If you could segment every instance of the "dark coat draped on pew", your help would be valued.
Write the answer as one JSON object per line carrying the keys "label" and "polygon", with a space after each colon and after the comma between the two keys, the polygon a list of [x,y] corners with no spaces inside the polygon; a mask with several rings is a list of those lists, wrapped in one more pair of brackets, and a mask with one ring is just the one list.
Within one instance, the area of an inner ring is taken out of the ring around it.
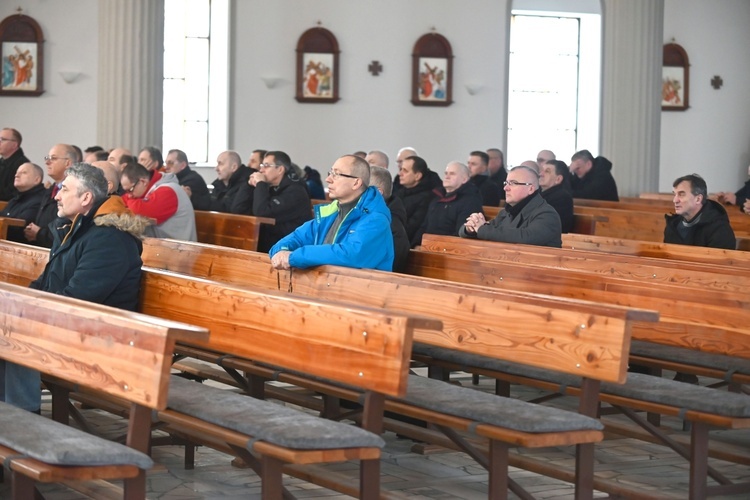
{"label": "dark coat draped on pew", "polygon": [[727,213],[723,206],[715,201],[709,200],[694,218],[692,222],[685,224],[682,216],[675,214],[665,214],[666,224],[664,232],[664,243],[671,243],[695,246],[730,249],[736,249],[736,241],[734,233],[731,227]]}

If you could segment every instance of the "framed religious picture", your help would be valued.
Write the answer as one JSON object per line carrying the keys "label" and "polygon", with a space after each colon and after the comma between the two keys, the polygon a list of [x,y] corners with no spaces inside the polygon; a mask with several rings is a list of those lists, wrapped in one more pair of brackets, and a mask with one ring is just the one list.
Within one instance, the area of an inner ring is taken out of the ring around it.
{"label": "framed religious picture", "polygon": [[297,45],[296,98],[297,102],[318,103],[336,103],[339,99],[339,52],[338,43],[334,35],[328,29],[317,27],[305,31],[300,38]]}
{"label": "framed religious picture", "polygon": [[420,106],[449,106],[452,102],[452,63],[453,57],[451,45],[446,38],[439,34],[433,32],[424,35],[417,40],[412,55],[412,104]]}
{"label": "framed religious picture", "polygon": [[662,86],[662,111],[683,111],[689,108],[689,64],[688,57],[684,49],[680,45],[673,43],[664,45],[663,51]]}
{"label": "framed religious picture", "polygon": [[44,38],[39,24],[32,18],[19,13],[5,18],[0,24],[0,56],[2,64],[0,71],[0,95],[9,96],[39,96],[44,92],[43,79],[43,48]]}

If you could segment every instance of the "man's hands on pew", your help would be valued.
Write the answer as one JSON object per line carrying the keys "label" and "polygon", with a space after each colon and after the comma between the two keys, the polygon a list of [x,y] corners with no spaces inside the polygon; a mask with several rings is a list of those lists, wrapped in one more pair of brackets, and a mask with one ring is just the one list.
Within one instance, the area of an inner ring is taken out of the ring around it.
{"label": "man's hands on pew", "polygon": [[480,227],[486,223],[485,217],[484,217],[483,213],[479,212],[470,215],[466,221],[465,226],[468,232],[472,233],[476,233]]}
{"label": "man's hands on pew", "polygon": [[271,264],[274,269],[280,269],[287,270],[291,268],[289,263],[290,251],[282,250],[275,254],[271,259]]}

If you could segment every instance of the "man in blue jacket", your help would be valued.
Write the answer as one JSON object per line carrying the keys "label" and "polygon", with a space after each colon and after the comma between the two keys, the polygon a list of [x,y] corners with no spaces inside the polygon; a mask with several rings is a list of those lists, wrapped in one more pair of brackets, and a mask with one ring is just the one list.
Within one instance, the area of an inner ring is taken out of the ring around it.
{"label": "man in blue jacket", "polygon": [[370,169],[367,161],[352,155],[345,155],[336,160],[326,179],[329,195],[333,203],[326,205],[316,205],[314,218],[299,227],[272,247],[269,253],[273,267],[277,269],[306,268],[325,264],[392,271],[394,249],[390,225],[392,218],[383,198],[375,187],[369,187]]}

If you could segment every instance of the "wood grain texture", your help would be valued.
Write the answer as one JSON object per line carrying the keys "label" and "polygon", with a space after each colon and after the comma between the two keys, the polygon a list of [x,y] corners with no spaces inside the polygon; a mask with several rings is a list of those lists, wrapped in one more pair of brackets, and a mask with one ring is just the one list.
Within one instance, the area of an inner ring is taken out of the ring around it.
{"label": "wood grain texture", "polygon": [[257,247],[261,224],[276,224],[274,219],[209,211],[195,211],[196,229],[199,242],[255,251]]}
{"label": "wood grain texture", "polygon": [[0,283],[0,356],[7,360],[152,408],[163,408],[166,404],[166,393],[163,389],[170,367],[172,350],[177,339],[207,337],[207,330],[173,322],[151,321],[143,315],[7,284]]}

